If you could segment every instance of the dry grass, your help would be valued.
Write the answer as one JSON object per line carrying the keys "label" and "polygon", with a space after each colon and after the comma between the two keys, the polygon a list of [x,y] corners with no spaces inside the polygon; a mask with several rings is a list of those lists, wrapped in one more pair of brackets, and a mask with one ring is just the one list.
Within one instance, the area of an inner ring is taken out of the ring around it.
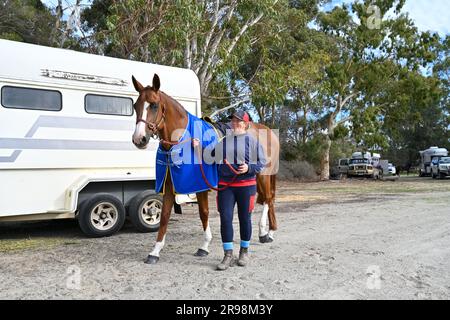
{"label": "dry grass", "polygon": [[341,195],[369,194],[367,195],[381,194],[421,193],[436,192],[450,192],[450,180],[434,180],[430,178],[406,177],[402,177],[396,181],[376,181],[368,179],[350,179],[338,181],[330,181],[315,183],[298,183],[283,181],[278,182],[279,189],[282,194],[300,194],[298,195],[313,194],[318,196],[333,197],[337,197]]}
{"label": "dry grass", "polygon": [[11,253],[19,251],[37,249],[50,249],[62,245],[67,245],[78,244],[78,241],[70,241],[66,239],[56,238],[37,238],[35,239],[12,239],[0,240],[0,253]]}
{"label": "dry grass", "polygon": [[312,202],[324,200],[328,200],[330,198],[329,197],[321,195],[280,195],[276,197],[276,201],[277,203],[282,202]]}

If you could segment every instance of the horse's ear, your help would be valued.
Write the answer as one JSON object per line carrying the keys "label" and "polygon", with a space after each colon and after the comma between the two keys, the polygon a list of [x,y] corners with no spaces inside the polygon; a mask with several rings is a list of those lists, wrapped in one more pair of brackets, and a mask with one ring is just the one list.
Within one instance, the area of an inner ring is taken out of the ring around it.
{"label": "horse's ear", "polygon": [[158,92],[160,88],[160,80],[159,76],[155,73],[153,78],[153,82],[152,86],[155,91]]}
{"label": "horse's ear", "polygon": [[141,91],[145,89],[144,88],[140,82],[136,80],[134,76],[132,74],[132,80],[134,87],[136,91],[141,92]]}

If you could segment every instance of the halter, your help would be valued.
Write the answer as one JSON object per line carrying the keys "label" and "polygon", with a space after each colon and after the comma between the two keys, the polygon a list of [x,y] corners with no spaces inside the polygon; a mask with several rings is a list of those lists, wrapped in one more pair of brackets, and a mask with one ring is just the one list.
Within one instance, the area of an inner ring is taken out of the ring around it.
{"label": "halter", "polygon": [[[165,113],[166,109],[164,104],[162,105],[163,109],[162,116],[158,122],[156,122],[156,120],[158,116],[158,112],[157,113],[153,122],[149,122],[143,119],[138,119],[136,123],[136,125],[140,122],[141,122],[145,123],[151,132],[151,136],[155,139],[159,137],[158,136],[157,132],[159,129],[160,124],[165,120]],[[159,111],[160,108],[158,103],[158,111]]]}

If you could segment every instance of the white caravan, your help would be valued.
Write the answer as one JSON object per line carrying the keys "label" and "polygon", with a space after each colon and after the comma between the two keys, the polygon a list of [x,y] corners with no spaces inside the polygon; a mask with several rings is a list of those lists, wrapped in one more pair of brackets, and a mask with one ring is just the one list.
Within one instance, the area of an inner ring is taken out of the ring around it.
{"label": "white caravan", "polygon": [[431,161],[435,158],[445,157],[448,156],[448,150],[444,148],[440,148],[436,146],[432,147],[428,149],[423,151],[418,152],[420,153],[420,167],[419,176],[430,176],[432,172],[431,171]]}
{"label": "white caravan", "polygon": [[154,231],[158,229],[162,202],[160,196],[154,194],[155,160],[158,141],[152,141],[146,150],[139,150],[131,143],[136,121],[133,106],[137,96],[131,81],[132,75],[150,85],[155,72],[164,80],[162,90],[176,99],[191,113],[201,116],[199,81],[195,73],[190,70],[119,59],[4,40],[0,40],[0,89],[1,93],[0,120],[0,221],[17,221],[68,218],[78,217],[81,229],[90,236],[104,236],[112,234],[122,227],[127,210],[133,224],[141,231]]}

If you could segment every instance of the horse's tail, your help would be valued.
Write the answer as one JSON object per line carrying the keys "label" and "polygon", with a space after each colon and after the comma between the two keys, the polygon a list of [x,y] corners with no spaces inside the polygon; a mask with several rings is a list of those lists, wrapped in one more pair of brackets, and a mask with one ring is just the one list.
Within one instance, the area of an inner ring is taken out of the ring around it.
{"label": "horse's tail", "polygon": [[269,217],[269,230],[273,230],[273,231],[277,230],[277,223],[275,213],[274,202],[275,202],[276,182],[276,175],[271,175],[270,178],[270,194],[271,198],[269,204],[268,219]]}

